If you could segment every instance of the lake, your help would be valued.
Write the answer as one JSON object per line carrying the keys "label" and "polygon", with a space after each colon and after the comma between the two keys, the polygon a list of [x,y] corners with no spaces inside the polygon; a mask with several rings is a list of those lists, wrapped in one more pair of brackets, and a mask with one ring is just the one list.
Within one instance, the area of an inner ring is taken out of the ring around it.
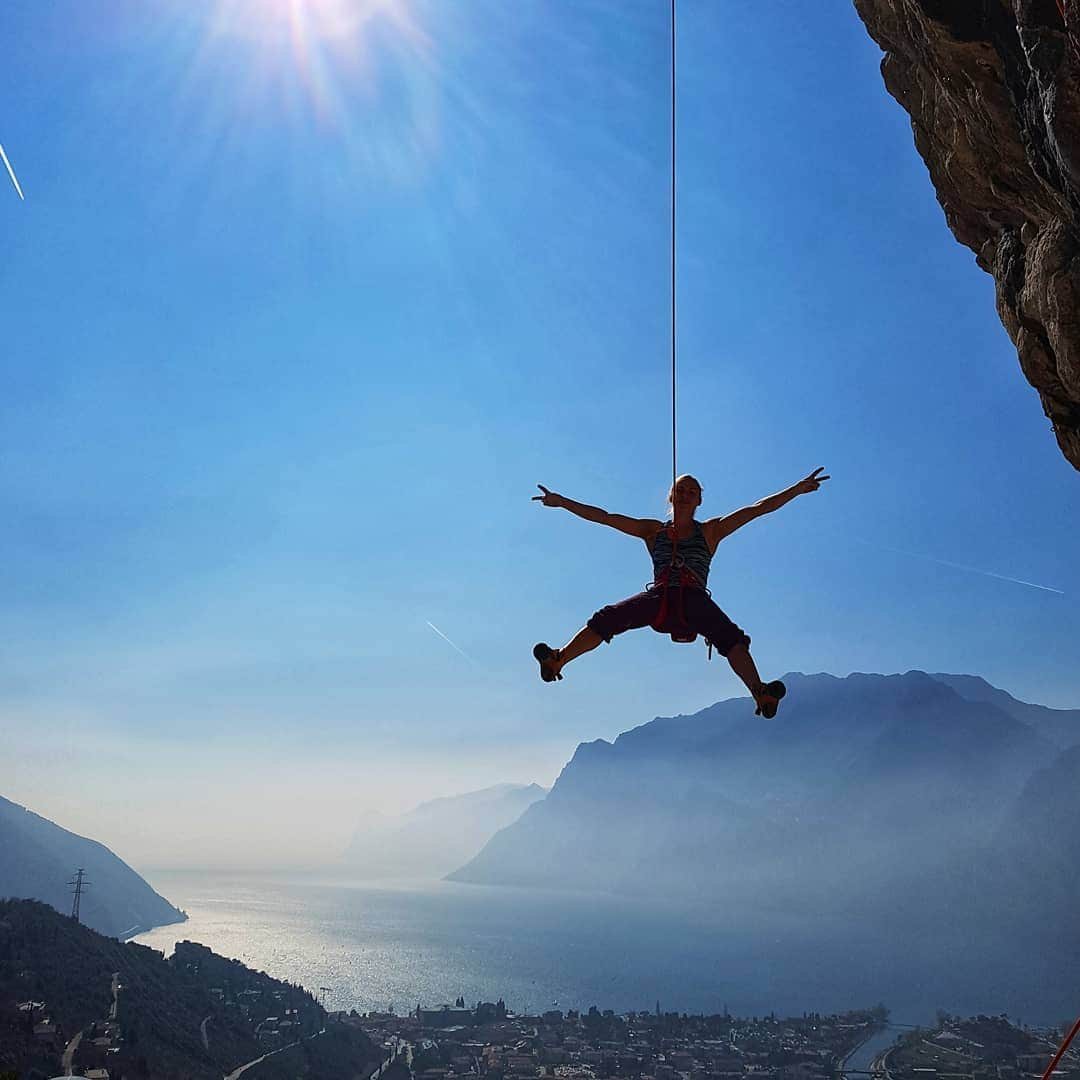
{"label": "lake", "polygon": [[1074,971],[1051,981],[1018,942],[994,942],[992,954],[974,954],[970,945],[924,932],[881,937],[845,919],[807,918],[793,913],[729,911],[724,906],[663,909],[653,904],[604,896],[551,893],[450,883],[357,884],[279,877],[162,872],[152,875],[153,886],[190,915],[189,922],[140,934],[135,940],[169,953],[177,940],[191,939],[257,969],[316,991],[323,986],[328,1008],[401,1011],[463,999],[469,1004],[502,997],[513,1011],[598,1007],[620,1011],[660,1008],[688,1012],[797,1015],[805,1011],[834,1012],[886,1003],[896,1021],[932,1023],[936,1009],[962,1014],[1003,1012],[1031,1023],[1058,1022],[1072,1014]]}

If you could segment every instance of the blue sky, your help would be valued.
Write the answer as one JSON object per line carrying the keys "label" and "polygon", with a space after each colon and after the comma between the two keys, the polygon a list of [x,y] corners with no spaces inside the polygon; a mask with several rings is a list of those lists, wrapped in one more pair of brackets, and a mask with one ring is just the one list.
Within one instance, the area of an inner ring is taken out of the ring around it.
{"label": "blue sky", "polygon": [[[622,513],[661,517],[668,479],[668,5],[654,1],[167,0],[15,1],[3,6],[0,136],[27,196],[1,188],[4,395],[0,403],[0,741],[0,793],[157,865],[302,861],[331,855],[365,814],[504,780],[551,782],[578,743],[742,692],[724,662],[643,631],[590,655],[553,688],[537,680],[531,644],[566,640],[598,606],[638,590],[651,569],[638,542],[529,502],[537,483]],[[755,501],[825,464],[832,483],[725,541],[712,566],[713,596],[750,634],[763,672],[929,669],[978,673],[1025,699],[1080,706],[1076,560],[1080,491],[993,310],[993,283],[948,233],[903,112],[883,91],[876,48],[850,5],[679,0],[680,467],[701,477],[709,516]],[[944,565],[949,562],[1047,586],[1063,595]],[[476,661],[470,664],[428,627],[430,621]]]}

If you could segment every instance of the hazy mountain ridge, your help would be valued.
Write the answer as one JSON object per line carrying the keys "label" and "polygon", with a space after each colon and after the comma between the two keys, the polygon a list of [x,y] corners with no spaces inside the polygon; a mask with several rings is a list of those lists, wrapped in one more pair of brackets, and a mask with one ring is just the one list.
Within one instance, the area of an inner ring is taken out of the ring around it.
{"label": "hazy mountain ridge", "polygon": [[992,703],[1021,722],[1026,724],[1063,749],[1080,744],[1080,709],[1059,710],[1018,700],[1007,692],[993,686],[978,676],[935,673],[933,678],[948,685],[968,701]]}
{"label": "hazy mountain ridge", "polygon": [[135,871],[101,843],[74,834],[22,806],[0,797],[0,897],[39,899],[62,912],[71,911],[72,897],[68,884],[78,867],[84,868],[90,885],[81,899],[81,920],[99,932],[113,936],[182,921],[187,917],[162,897]]}
{"label": "hazy mountain ridge", "polygon": [[355,833],[341,859],[351,875],[369,878],[441,877],[475,854],[497,831],[514,822],[535,802],[544,798],[547,789],[535,784],[502,784],[456,796],[443,797],[428,801],[397,817],[377,817]]}
{"label": "hazy mountain ridge", "polygon": [[1019,912],[1039,918],[1049,912],[1062,921],[1061,929],[1068,934],[1075,923],[1075,906],[1080,877],[1080,772],[1080,745],[1064,750],[1052,763],[1033,774],[997,829],[988,855],[981,867],[987,893],[1001,896],[1003,904]]}
{"label": "hazy mountain ridge", "polygon": [[971,700],[952,685],[919,671],[900,675],[786,675],[790,692],[777,723],[762,722],[745,698],[720,702],[690,717],[661,718],[623,733],[612,744],[602,740],[580,745],[547,797],[494,837],[478,855],[450,877],[480,883],[579,888],[754,903],[835,903],[847,901],[854,905],[882,897],[895,907],[931,889],[940,896],[952,890],[958,867],[983,866],[1034,773],[1054,764],[1059,749],[1039,732],[998,705],[982,688],[958,679],[959,690],[978,689],[982,700]]}

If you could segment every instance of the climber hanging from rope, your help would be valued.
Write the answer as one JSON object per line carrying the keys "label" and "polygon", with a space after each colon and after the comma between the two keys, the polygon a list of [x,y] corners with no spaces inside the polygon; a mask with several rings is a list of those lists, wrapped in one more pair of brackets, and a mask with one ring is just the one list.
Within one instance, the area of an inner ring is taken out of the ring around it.
{"label": "climber hanging from rope", "polygon": [[567,645],[558,650],[539,642],[533,651],[545,683],[562,679],[562,670],[568,663],[622,632],[648,626],[679,641],[693,641],[698,633],[725,658],[755,699],[757,714],[771,719],[787,689],[780,680],[763,683],[749,650],[750,638],[715,604],[706,586],[710,563],[719,542],[750,521],[779,509],[797,496],[818,490],[822,482],[831,478],[819,467],[806,477],[782,491],[727,515],[700,522],[693,517],[702,500],[702,487],[692,475],[678,476],[669,493],[672,522],[627,517],[574,501],[537,484],[543,494],[532,498],[548,507],[563,508],[588,521],[606,525],[644,541],[653,559],[654,579],[644,592],[597,611]]}

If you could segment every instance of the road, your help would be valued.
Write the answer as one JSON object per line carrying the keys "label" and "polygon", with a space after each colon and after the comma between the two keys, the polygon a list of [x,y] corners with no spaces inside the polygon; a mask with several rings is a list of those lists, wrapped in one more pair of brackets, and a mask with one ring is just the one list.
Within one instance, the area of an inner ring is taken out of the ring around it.
{"label": "road", "polygon": [[[237,1080],[244,1072],[265,1060],[268,1058],[298,1045],[305,1040],[298,1040],[294,1042],[263,1055],[239,1067],[225,1076],[224,1080]],[[304,1038],[309,1040],[317,1037],[325,1033],[325,1028],[318,1032]]]}
{"label": "road", "polygon": [[62,1056],[63,1076],[72,1076],[73,1062],[73,1057],[83,1036],[84,1032],[81,1029],[69,1042],[66,1047]]}
{"label": "road", "polygon": [[368,1080],[379,1080],[387,1068],[400,1056],[405,1055],[407,1065],[411,1070],[412,1044],[395,1036],[391,1036],[391,1055],[386,1058]]}
{"label": "road", "polygon": [[883,1080],[892,1080],[892,1076],[888,1067],[888,1060],[893,1048],[889,1048],[880,1058],[877,1063],[881,1073]]}
{"label": "road", "polygon": [[[81,1029],[69,1042],[66,1046],[62,1058],[63,1076],[73,1076],[73,1059],[84,1033]],[[119,972],[114,972],[111,979],[112,1002],[109,1014],[109,1020],[116,1021],[118,1008],[118,992],[122,989],[119,979]]]}

